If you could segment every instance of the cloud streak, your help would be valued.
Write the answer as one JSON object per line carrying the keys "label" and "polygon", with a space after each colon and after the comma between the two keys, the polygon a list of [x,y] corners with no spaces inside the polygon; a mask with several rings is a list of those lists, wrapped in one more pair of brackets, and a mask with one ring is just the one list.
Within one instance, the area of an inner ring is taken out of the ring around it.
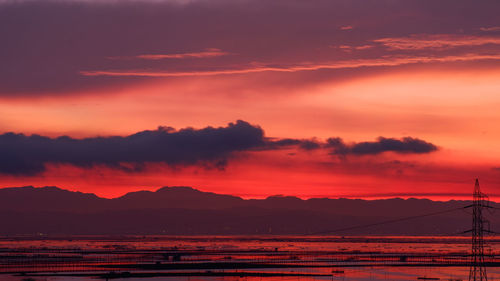
{"label": "cloud streak", "polygon": [[500,31],[500,26],[492,26],[490,27],[481,27],[480,30],[485,32],[489,32]]}
{"label": "cloud streak", "polygon": [[500,60],[500,54],[477,54],[472,53],[456,56],[421,56],[389,57],[381,59],[362,59],[342,61],[320,64],[311,64],[284,66],[254,67],[236,69],[215,70],[199,71],[183,71],[179,72],[173,71],[157,71],[135,70],[93,70],[79,71],[82,76],[98,76],[121,77],[178,77],[201,76],[223,75],[242,74],[265,72],[288,72],[311,71],[325,69],[346,69],[366,67],[398,66],[402,65],[422,63],[434,63],[457,62],[488,60]]}
{"label": "cloud streak", "polygon": [[[412,50],[435,49],[443,49],[460,47],[471,46],[479,46],[489,44],[493,44],[497,45],[500,44],[500,37],[489,37],[465,35],[441,34],[414,34],[407,37],[402,37],[384,38],[373,40],[374,42],[382,44],[392,50]],[[490,32],[492,29],[488,29]]]}
{"label": "cloud streak", "polygon": [[174,59],[199,58],[210,58],[224,56],[228,54],[227,52],[224,52],[219,49],[214,48],[210,48],[200,52],[181,53],[163,54],[144,54],[135,56],[127,57],[107,57],[114,60],[129,59],[138,59],[151,60]]}
{"label": "cloud streak", "polygon": [[[495,36],[493,27],[499,26],[497,11],[500,7],[499,3],[444,0],[439,2],[423,0],[394,1],[388,0],[318,1],[313,5],[298,0],[254,1],[155,0],[119,1],[76,0],[78,1],[5,1],[0,10],[0,57],[0,97],[13,98],[50,95],[81,95],[104,89],[120,88],[149,82],[147,77],[170,77],[263,72],[295,72],[319,69],[353,69],[350,75],[334,71],[323,75],[330,81],[339,81],[348,77],[371,75],[370,71],[358,68],[381,65],[392,66],[403,65],[406,58],[417,60],[419,55],[438,57],[431,51],[440,50],[439,57],[473,54],[495,55],[498,51]],[[307,85],[319,80],[308,77],[308,73],[297,73],[305,76],[295,81]],[[456,10],[447,9],[450,5],[464,7]],[[436,48],[432,46],[434,39],[441,40]],[[255,66],[252,62],[265,62],[264,66]],[[462,31],[457,31],[456,26],[464,27]],[[465,45],[470,38],[473,45]],[[458,46],[448,51],[449,45]],[[422,64],[430,59],[421,58]],[[483,67],[482,62],[478,62],[477,67]],[[451,62],[459,60],[448,58]]]}

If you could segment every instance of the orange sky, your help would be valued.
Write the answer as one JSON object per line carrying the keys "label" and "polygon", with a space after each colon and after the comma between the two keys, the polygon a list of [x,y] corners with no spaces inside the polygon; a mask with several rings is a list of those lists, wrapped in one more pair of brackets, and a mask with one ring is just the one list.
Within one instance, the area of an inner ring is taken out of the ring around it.
{"label": "orange sky", "polygon": [[[255,3],[261,10],[246,9],[245,3],[218,2],[213,7],[197,0],[189,3],[143,1],[132,4],[80,2],[76,7],[62,1],[39,5],[27,2],[16,5],[0,2],[0,15],[9,12],[6,22],[11,30],[0,30],[0,36],[9,42],[2,51],[7,71],[0,82],[0,133],[37,134],[54,138],[64,135],[77,139],[91,137],[126,136],[161,126],[202,129],[208,126],[225,127],[228,123],[243,120],[261,128],[267,138],[311,139],[326,145],[318,150],[305,150],[292,145],[283,149],[236,151],[224,156],[228,162],[223,169],[208,168],[202,164],[172,165],[160,161],[144,163],[146,168],[133,172],[121,170],[106,164],[82,166],[45,160],[43,171],[35,174],[17,174],[0,170],[0,186],[49,185],[111,197],[142,189],[154,190],[162,186],[183,185],[203,190],[255,198],[278,194],[302,197],[350,197],[359,198],[418,197],[438,199],[464,199],[471,193],[475,176],[480,178],[483,189],[495,199],[499,194],[500,174],[500,111],[500,35],[498,18],[492,13],[476,16],[485,6],[475,7],[467,18],[461,18],[458,11],[443,11],[438,2],[423,8],[386,1],[394,10],[384,23],[380,19],[387,12],[380,7],[373,11],[376,15],[357,16],[370,7],[360,7],[356,1],[342,8],[345,13],[331,19],[320,9],[335,9],[337,4],[321,3],[320,7],[299,7],[279,1],[281,10],[260,0]],[[375,142],[378,137],[401,139],[405,137],[417,138],[437,146],[437,151],[417,153],[388,150],[367,155],[335,155],[326,146],[329,137],[340,137],[348,144]],[[87,13],[91,16],[85,24],[62,16],[55,15],[51,24],[51,9],[62,10],[79,17]],[[120,9],[130,14],[129,21],[120,30],[105,17],[121,22]],[[80,38],[60,26],[52,23],[66,23],[80,32]],[[261,12],[262,22],[254,24],[243,16],[251,17]],[[216,22],[210,19],[232,13],[239,14]],[[397,15],[415,13],[406,22]],[[47,41],[39,41],[40,32],[46,33]],[[439,25],[439,18],[449,19],[446,25]],[[298,20],[300,24],[293,25],[299,14],[307,18]],[[163,19],[162,15],[173,15],[174,19]],[[34,18],[27,18],[30,11],[35,14]],[[172,41],[156,35],[162,33]],[[196,11],[204,15],[196,18]]]}

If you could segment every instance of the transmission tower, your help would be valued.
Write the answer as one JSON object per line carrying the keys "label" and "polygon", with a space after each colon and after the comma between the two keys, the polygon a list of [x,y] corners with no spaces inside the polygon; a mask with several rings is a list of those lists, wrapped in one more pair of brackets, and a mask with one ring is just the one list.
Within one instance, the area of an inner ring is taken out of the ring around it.
{"label": "transmission tower", "polygon": [[[487,281],[487,277],[484,259],[484,245],[483,232],[489,232],[489,222],[483,218],[483,208],[489,208],[488,201],[488,197],[480,191],[479,181],[476,179],[474,188],[472,210],[473,208],[472,237],[472,247],[471,262],[469,276],[469,281]],[[484,229],[486,225],[488,229]]]}

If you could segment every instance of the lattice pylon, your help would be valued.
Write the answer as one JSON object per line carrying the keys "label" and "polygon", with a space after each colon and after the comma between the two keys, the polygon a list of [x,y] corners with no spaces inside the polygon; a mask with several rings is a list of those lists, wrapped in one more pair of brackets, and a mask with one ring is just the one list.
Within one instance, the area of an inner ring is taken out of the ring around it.
{"label": "lattice pylon", "polygon": [[469,281],[487,281],[487,277],[484,258],[484,243],[483,234],[485,231],[485,226],[490,224],[483,217],[483,208],[487,208],[488,200],[485,194],[481,193],[478,179],[476,179],[475,184],[473,195],[473,202],[472,206],[473,212],[472,231],[472,248],[470,269],[469,276]]}

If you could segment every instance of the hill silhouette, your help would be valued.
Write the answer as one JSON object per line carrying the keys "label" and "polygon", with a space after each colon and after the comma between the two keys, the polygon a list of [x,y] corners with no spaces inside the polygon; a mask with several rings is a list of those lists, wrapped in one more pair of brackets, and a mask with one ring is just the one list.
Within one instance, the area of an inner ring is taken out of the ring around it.
{"label": "hill silhouette", "polygon": [[[190,235],[215,234],[219,235],[290,234],[296,235],[317,234],[348,235],[380,235],[384,234],[405,235],[425,235],[457,233],[470,228],[470,215],[460,208],[470,204],[470,201],[433,201],[426,199],[405,199],[397,198],[377,200],[315,198],[304,200],[296,197],[272,196],[265,199],[243,199],[239,197],[199,191],[190,187],[164,187],[154,191],[141,191],[128,193],[123,196],[112,199],[101,198],[93,194],[69,191],[55,187],[39,187],[0,188],[0,218],[3,222],[0,233],[4,235],[30,235],[42,233],[52,235],[87,234],[155,234]],[[406,217],[443,211],[444,210],[455,210],[445,213],[381,225],[348,229],[353,226],[371,224]],[[347,228],[341,231],[328,233],[328,231]]]}

